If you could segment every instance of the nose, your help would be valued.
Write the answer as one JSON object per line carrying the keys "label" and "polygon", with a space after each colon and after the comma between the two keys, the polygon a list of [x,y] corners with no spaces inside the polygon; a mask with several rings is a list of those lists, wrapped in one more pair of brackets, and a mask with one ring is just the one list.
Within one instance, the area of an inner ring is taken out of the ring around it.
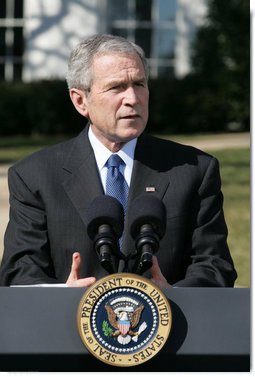
{"label": "nose", "polygon": [[138,94],[135,88],[131,86],[127,88],[124,94],[123,103],[125,105],[133,106],[139,103],[139,99]]}

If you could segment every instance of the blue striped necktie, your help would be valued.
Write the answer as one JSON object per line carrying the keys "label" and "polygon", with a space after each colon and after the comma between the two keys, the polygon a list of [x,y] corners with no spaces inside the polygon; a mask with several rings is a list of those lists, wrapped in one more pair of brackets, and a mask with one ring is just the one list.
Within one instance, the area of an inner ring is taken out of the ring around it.
{"label": "blue striped necktie", "polygon": [[109,158],[106,163],[107,168],[108,168],[106,180],[106,194],[116,198],[122,205],[124,209],[124,215],[127,207],[128,191],[128,186],[122,173],[120,170],[121,165],[125,168],[125,163],[118,154],[112,154]]}

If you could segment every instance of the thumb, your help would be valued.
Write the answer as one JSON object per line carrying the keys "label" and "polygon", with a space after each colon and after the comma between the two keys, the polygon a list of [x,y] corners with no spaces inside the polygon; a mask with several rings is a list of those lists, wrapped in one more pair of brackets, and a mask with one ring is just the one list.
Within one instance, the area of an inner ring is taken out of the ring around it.
{"label": "thumb", "polygon": [[162,288],[165,287],[170,287],[166,279],[162,273],[156,256],[153,256],[152,261],[153,262],[152,266],[150,270],[151,274],[151,280],[160,287]]}
{"label": "thumb", "polygon": [[151,271],[152,278],[156,280],[161,279],[163,278],[164,280],[164,277],[159,266],[158,261],[156,256],[155,255],[152,257],[152,261],[153,263],[150,271]]}

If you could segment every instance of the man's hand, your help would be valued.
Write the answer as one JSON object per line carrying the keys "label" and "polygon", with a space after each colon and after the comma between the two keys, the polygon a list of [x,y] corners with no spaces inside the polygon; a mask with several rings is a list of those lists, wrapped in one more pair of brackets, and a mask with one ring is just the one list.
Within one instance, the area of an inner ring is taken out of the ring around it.
{"label": "man's hand", "polygon": [[151,280],[158,286],[161,288],[170,288],[171,286],[167,281],[163,275],[159,266],[158,261],[156,256],[153,256],[152,260],[153,262],[153,264],[150,270],[152,276]]}
{"label": "man's hand", "polygon": [[76,252],[74,253],[73,253],[71,270],[70,274],[66,283],[68,287],[87,287],[91,285],[96,281],[96,277],[91,277],[80,279],[80,272],[81,258],[80,253]]}

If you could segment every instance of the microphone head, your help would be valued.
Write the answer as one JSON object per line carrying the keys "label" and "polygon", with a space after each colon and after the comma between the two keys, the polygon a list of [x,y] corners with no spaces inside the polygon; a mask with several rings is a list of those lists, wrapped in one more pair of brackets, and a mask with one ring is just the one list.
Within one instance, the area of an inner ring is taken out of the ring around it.
{"label": "microphone head", "polygon": [[116,234],[117,238],[120,238],[123,232],[124,224],[124,211],[122,206],[119,201],[115,198],[107,195],[102,195],[95,198],[91,203],[86,212],[87,217],[88,221],[87,232],[90,237],[93,241],[96,235],[97,235],[99,226],[106,224],[111,226],[112,230]]}
{"label": "microphone head", "polygon": [[130,232],[133,239],[137,239],[136,238],[140,232],[141,227],[146,224],[150,224],[157,235],[160,239],[164,236],[166,228],[166,209],[162,201],[156,197],[150,194],[142,194],[135,199],[132,203],[130,209],[129,216],[130,228]]}

